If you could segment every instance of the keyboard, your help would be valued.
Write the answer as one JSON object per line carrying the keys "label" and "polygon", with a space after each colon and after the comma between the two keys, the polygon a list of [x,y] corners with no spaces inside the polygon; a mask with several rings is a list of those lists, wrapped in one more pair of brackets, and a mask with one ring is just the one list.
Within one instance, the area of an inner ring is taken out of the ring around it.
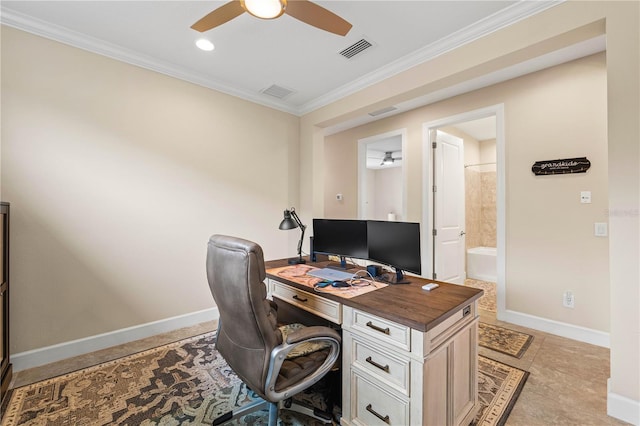
{"label": "keyboard", "polygon": [[341,271],[330,268],[322,268],[320,269],[315,269],[308,272],[307,271],[307,275],[323,279],[329,281],[342,281],[351,279],[354,275],[354,272],[349,272]]}

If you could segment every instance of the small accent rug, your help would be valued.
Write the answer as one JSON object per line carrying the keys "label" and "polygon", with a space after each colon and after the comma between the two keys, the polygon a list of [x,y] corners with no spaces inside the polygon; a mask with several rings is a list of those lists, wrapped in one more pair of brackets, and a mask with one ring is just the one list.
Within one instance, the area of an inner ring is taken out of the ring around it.
{"label": "small accent rug", "polygon": [[479,373],[478,378],[478,391],[480,406],[480,410],[472,424],[474,426],[491,426],[495,425],[500,426],[504,425],[529,376],[529,372],[513,367],[479,355],[478,364]]}
{"label": "small accent rug", "polygon": [[[122,425],[141,426],[164,425],[210,425],[213,419],[235,407],[243,406],[255,397],[231,370],[214,347],[215,333],[207,333],[39,382],[10,390],[3,407],[2,426],[31,425],[45,426],[62,425]],[[479,360],[479,397],[482,406],[473,424],[486,426],[503,424],[520,392],[529,373],[481,356]],[[282,410],[279,425],[316,425],[315,421],[305,415]],[[245,416],[233,424],[250,425],[263,425],[267,423],[267,412],[263,411]],[[325,409],[323,398],[316,392],[308,392],[301,396],[304,401]]]}
{"label": "small accent rug", "polygon": [[517,358],[521,358],[533,340],[533,336],[526,333],[520,332],[495,325],[479,322],[479,345],[486,348],[512,356]]}

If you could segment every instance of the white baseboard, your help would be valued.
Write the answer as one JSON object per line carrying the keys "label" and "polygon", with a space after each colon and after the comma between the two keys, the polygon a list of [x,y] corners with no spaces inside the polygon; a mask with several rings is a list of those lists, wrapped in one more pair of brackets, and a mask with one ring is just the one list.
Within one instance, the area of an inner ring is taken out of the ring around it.
{"label": "white baseboard", "polygon": [[610,416],[637,426],[640,425],[640,401],[635,401],[626,397],[616,394],[610,391],[610,378],[607,384],[608,391],[607,396],[607,414]]}
{"label": "white baseboard", "polygon": [[76,356],[145,338],[155,335],[218,319],[219,315],[218,307],[208,309],[127,328],[126,328],[50,346],[11,355],[11,362],[15,372]]}
{"label": "white baseboard", "polygon": [[557,321],[509,310],[505,310],[502,314],[498,313],[498,319],[504,321],[526,327],[556,335],[591,344],[607,348],[610,348],[610,337],[608,333]]}

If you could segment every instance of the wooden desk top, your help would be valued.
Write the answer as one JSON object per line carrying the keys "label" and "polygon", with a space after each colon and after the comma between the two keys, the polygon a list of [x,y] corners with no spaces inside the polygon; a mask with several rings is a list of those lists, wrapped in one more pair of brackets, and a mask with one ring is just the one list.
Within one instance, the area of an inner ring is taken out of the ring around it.
{"label": "wooden desk top", "polygon": [[[392,285],[361,295],[348,299],[325,293],[317,293],[308,287],[280,277],[267,274],[269,278],[280,281],[304,291],[325,297],[343,304],[410,327],[422,332],[428,331],[442,322],[462,308],[480,298],[484,290],[452,284],[406,275],[405,278],[411,283]],[[264,262],[267,269],[287,266],[287,259]],[[431,282],[435,282],[439,284],[438,288],[431,291],[422,290],[422,285]],[[326,267],[329,262],[311,262],[307,260],[308,265],[320,268]]]}

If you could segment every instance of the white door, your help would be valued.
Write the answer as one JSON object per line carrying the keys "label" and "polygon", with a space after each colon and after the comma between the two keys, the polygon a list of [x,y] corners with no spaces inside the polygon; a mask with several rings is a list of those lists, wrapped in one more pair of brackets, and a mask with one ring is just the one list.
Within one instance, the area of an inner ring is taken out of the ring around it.
{"label": "white door", "polygon": [[462,139],[437,130],[436,135],[433,155],[434,207],[434,277],[438,280],[458,284],[463,284],[466,277],[465,270],[465,231],[464,176],[464,155]]}

